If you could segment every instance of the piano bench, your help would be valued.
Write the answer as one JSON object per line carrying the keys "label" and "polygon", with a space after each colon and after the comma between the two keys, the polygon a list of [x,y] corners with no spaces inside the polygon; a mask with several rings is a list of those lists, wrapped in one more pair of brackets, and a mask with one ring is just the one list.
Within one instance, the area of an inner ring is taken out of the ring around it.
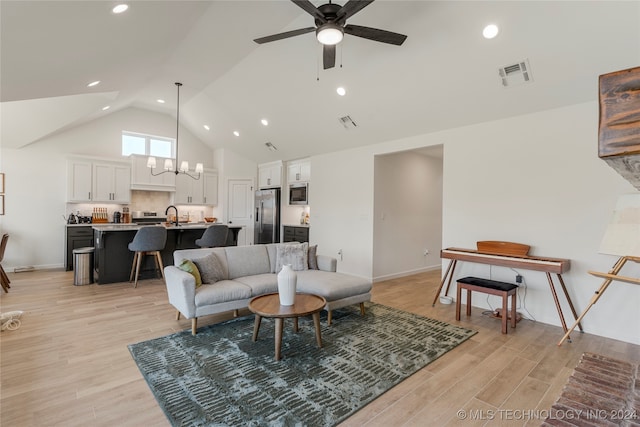
{"label": "piano bench", "polygon": [[466,312],[467,316],[471,316],[471,293],[472,291],[485,293],[502,297],[502,333],[507,334],[508,306],[508,298],[511,297],[511,327],[516,328],[516,293],[518,286],[510,283],[480,278],[474,277],[465,277],[457,280],[456,318],[456,320],[460,321],[461,301],[461,296],[463,288],[467,291],[466,302]]}

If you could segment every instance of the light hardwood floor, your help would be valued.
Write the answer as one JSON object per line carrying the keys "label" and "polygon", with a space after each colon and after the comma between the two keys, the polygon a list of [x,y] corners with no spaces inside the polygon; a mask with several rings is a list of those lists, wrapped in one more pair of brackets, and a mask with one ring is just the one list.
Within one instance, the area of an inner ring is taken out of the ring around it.
{"label": "light hardwood floor", "polygon": [[[4,331],[0,334],[1,378],[0,399],[0,425],[5,426],[162,426],[169,425],[129,353],[126,345],[190,328],[190,320],[175,321],[175,310],[168,303],[162,280],[143,280],[135,290],[131,284],[72,286],[73,272],[50,271],[9,274],[11,281],[10,293],[0,295],[1,312],[23,310],[22,326],[17,331]],[[482,315],[482,310],[474,309],[471,317],[455,322],[455,305],[430,304],[439,283],[440,271],[435,271],[374,284],[372,301],[478,330],[474,337],[418,372],[343,422],[341,426],[508,425],[540,425],[543,411],[550,408],[583,352],[589,351],[628,361],[640,360],[640,346],[586,334],[573,333],[574,341],[557,348],[556,343],[562,335],[560,328],[524,320],[507,335],[501,335],[499,320]],[[219,322],[229,316],[208,316],[199,321],[200,326]],[[485,419],[460,419],[458,410],[468,416]]]}

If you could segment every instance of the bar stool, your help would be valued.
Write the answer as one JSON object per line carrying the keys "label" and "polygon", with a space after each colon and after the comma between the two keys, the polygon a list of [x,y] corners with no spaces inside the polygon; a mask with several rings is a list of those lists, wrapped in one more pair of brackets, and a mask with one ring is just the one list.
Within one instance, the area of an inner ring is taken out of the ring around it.
{"label": "bar stool", "polygon": [[164,279],[163,265],[160,251],[166,246],[167,233],[166,228],[162,226],[147,226],[139,229],[136,233],[132,242],[129,242],[128,249],[135,252],[130,275],[130,282],[133,280],[135,271],[135,283],[134,287],[137,287],[137,283],[142,259],[145,255],[153,255],[157,267],[160,271],[163,279]]}
{"label": "bar stool", "polygon": [[212,225],[206,228],[205,231],[200,239],[195,240],[195,244],[202,248],[221,247],[226,245],[228,233],[228,226],[223,224],[219,225]]}

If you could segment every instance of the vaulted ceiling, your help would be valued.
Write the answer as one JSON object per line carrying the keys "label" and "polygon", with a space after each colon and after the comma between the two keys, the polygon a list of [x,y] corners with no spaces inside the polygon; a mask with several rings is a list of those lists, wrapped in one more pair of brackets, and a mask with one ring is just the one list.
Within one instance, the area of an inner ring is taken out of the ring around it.
{"label": "vaulted ceiling", "polygon": [[[352,17],[347,23],[385,29],[409,36],[403,46],[393,46],[347,35],[338,48],[336,68],[322,70],[321,48],[312,33],[261,45],[252,42],[254,38],[313,25],[313,18],[290,1],[130,1],[129,11],[116,16],[110,9],[117,3],[112,1],[0,1],[0,94],[2,147],[22,147],[45,137],[129,107],[153,110],[175,117],[175,81],[182,81],[180,122],[211,148],[226,147],[258,162],[280,159],[291,159],[523,114],[597,99],[598,75],[640,64],[640,1],[539,1],[521,2],[377,0]],[[532,82],[504,88],[497,69],[528,59]],[[482,38],[482,28],[490,22],[500,26],[500,34],[492,40]],[[347,130],[338,119],[348,114],[358,126]],[[264,145],[269,140],[280,150],[273,154]],[[348,91],[343,98],[335,93],[339,85]],[[87,84],[96,79],[102,83],[90,89]],[[263,117],[269,120],[268,127],[259,123]]]}

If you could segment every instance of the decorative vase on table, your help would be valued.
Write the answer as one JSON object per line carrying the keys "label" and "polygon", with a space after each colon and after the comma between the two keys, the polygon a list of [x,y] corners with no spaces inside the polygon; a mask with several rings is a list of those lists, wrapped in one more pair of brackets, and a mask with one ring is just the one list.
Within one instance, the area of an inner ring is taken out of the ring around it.
{"label": "decorative vase on table", "polygon": [[291,264],[285,264],[282,268],[277,277],[278,283],[278,289],[280,304],[284,306],[290,306],[294,304],[297,284],[297,273],[291,268]]}

